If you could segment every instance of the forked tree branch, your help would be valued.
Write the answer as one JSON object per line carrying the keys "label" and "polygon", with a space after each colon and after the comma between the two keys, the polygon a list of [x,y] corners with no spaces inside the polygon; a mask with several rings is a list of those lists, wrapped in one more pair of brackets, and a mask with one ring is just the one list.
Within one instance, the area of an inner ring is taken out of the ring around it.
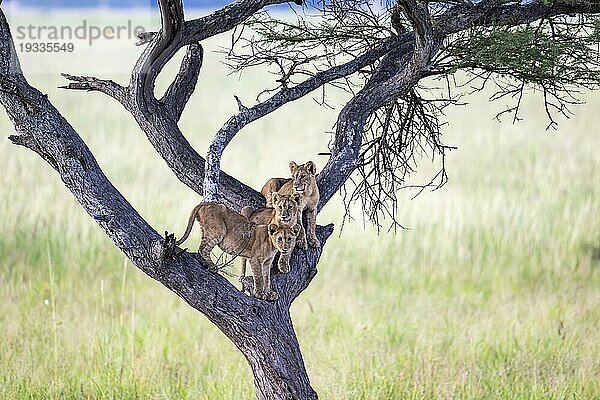
{"label": "forked tree branch", "polygon": [[[292,256],[293,273],[274,277],[273,286],[283,294],[275,304],[244,295],[223,277],[208,271],[203,263],[187,252],[171,251],[172,237],[163,238],[141,217],[105,176],[89,149],[72,127],[51,104],[47,97],[28,84],[21,71],[4,13],[0,10],[0,100],[19,133],[10,137],[13,142],[33,150],[49,163],[58,173],[64,184],[90,216],[94,219],[119,249],[142,271],[178,295],[191,306],[205,315],[240,348],[252,366],[261,398],[282,399],[291,396],[295,398],[317,398],[310,386],[294,334],[289,313],[291,302],[304,289],[298,282],[308,283],[316,273],[316,266],[322,249],[313,249],[300,255],[296,251]],[[317,228],[319,239],[324,243],[332,231],[332,226]]]}
{"label": "forked tree branch", "polygon": [[[197,193],[203,194],[203,188],[205,161],[193,148],[182,133],[177,124],[188,100],[195,88],[202,63],[202,50],[199,44],[190,43],[179,72],[160,101],[155,98],[154,91],[155,80],[165,64],[169,61],[179,48],[187,43],[183,38],[183,14],[181,0],[160,0],[161,20],[164,25],[160,32],[153,34],[150,43],[140,57],[132,73],[129,86],[125,89],[126,95],[122,97],[120,92],[105,89],[106,81],[95,78],[66,76],[75,82],[65,87],[69,89],[86,90],[92,87],[119,100],[134,117],[152,145],[179,179]],[[240,209],[245,206],[261,207],[266,202],[258,192],[225,173],[220,173],[220,201],[235,209]],[[216,12],[205,19],[209,23],[214,23],[217,28],[220,14]],[[208,28],[203,34],[211,35]]]}
{"label": "forked tree branch", "polygon": [[[176,126],[188,100],[195,88],[202,62],[202,51],[195,42],[231,29],[241,23],[263,7],[288,2],[280,0],[242,0],[227,6],[205,17],[185,22],[181,0],[159,0],[162,28],[160,32],[149,34],[139,40],[150,43],[138,61],[131,78],[129,88],[130,95],[126,104],[120,100],[123,96],[115,96],[134,116],[155,148],[179,178],[198,193],[203,194],[205,198],[223,202],[237,209],[247,205],[258,207],[264,205],[264,199],[255,191],[223,173],[219,169],[207,168],[210,178],[206,178],[204,172],[204,160],[191,146]],[[154,86],[156,78],[166,63],[170,60],[180,47],[189,44],[187,53],[181,65],[180,71],[160,102],[156,101],[154,94]],[[172,114],[174,121],[166,126],[148,123],[152,116],[165,112]],[[69,79],[86,80],[86,85],[69,84],[66,88],[73,89],[84,89],[91,85],[104,88],[104,81],[68,76]],[[208,154],[211,161],[218,145],[214,144]],[[119,94],[114,91],[100,90],[108,95]],[[223,141],[222,152],[231,139]],[[169,151],[173,146],[177,148],[178,154]],[[205,191],[204,185],[208,185],[209,190]],[[182,160],[187,161],[186,165],[182,165]]]}

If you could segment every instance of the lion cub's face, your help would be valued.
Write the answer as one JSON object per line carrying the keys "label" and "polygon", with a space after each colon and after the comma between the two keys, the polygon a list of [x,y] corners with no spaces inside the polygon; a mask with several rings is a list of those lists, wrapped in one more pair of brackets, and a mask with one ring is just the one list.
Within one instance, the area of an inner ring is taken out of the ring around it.
{"label": "lion cub's face", "polygon": [[301,200],[299,194],[289,195],[284,195],[274,192],[272,195],[272,203],[275,210],[275,215],[277,220],[284,224],[289,225],[296,219],[299,209]]}
{"label": "lion cub's face", "polygon": [[269,236],[273,244],[277,249],[281,253],[288,253],[292,251],[295,245],[296,238],[300,230],[300,225],[297,224],[292,227],[288,227],[283,225],[279,226],[275,224],[269,224],[268,229]]}
{"label": "lion cub's face", "polygon": [[316,167],[314,163],[310,161],[302,165],[298,165],[293,161],[289,164],[291,175],[292,173],[293,188],[295,192],[301,194],[312,185],[315,180],[316,171]]}

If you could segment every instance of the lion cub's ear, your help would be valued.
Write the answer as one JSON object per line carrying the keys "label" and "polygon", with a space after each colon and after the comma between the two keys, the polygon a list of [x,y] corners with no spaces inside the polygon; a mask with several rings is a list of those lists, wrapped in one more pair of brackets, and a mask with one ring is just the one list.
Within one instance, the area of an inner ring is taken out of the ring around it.
{"label": "lion cub's ear", "polygon": [[316,167],[313,161],[308,161],[304,166],[307,171],[313,175],[316,175]]}
{"label": "lion cub's ear", "polygon": [[277,225],[275,224],[269,224],[268,227],[268,232],[270,236],[274,235],[278,230],[279,229]]}
{"label": "lion cub's ear", "polygon": [[293,161],[292,160],[289,164],[289,168],[292,175],[293,176],[294,176],[298,169],[298,165]]}
{"label": "lion cub's ear", "polygon": [[275,192],[273,192],[271,196],[272,198],[272,204],[274,205],[278,204],[281,200],[279,193]]}
{"label": "lion cub's ear", "polygon": [[300,232],[301,228],[300,224],[297,224],[293,226],[292,229],[293,234],[296,235]]}
{"label": "lion cub's ear", "polygon": [[299,206],[300,206],[301,200],[301,196],[297,193],[296,193],[292,196],[292,200]]}

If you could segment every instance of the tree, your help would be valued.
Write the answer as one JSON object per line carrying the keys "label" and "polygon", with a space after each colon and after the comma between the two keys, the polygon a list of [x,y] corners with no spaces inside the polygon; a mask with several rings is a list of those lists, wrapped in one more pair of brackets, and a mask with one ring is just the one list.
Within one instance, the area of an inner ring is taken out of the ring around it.
{"label": "tree", "polygon": [[[449,148],[441,143],[440,130],[444,107],[457,104],[465,87],[476,91],[494,83],[497,91],[492,99],[513,98],[514,104],[497,115],[511,113],[517,121],[522,97],[534,88],[540,94],[552,128],[557,114],[568,115],[570,105],[578,102],[577,94],[580,89],[596,89],[600,84],[599,53],[600,25],[594,16],[600,13],[600,3],[589,0],[536,0],[525,2],[513,0],[453,0],[439,1],[395,0],[382,4],[369,0],[335,0],[302,5],[300,0],[290,5],[297,18],[274,18],[263,10],[287,0],[239,0],[202,18],[185,21],[182,0],[159,0],[162,29],[140,35],[140,44],[147,45],[133,69],[128,86],[92,77],[64,75],[70,82],[65,89],[102,92],[118,101],[131,113],[153,146],[178,178],[205,199],[218,200],[235,209],[248,205],[258,207],[265,204],[260,193],[220,170],[220,158],[230,141],[243,127],[316,90],[323,90],[323,104],[327,104],[326,87],[346,90],[351,97],[338,116],[328,162],[318,176],[322,207],[348,183],[347,202],[360,201],[366,215],[378,226],[387,219],[395,225],[396,193],[423,153],[439,157],[441,170],[425,187],[445,184],[444,154]],[[291,319],[289,307],[314,278],[322,248],[293,251],[291,273],[275,275],[273,285],[281,297],[274,303],[247,297],[220,275],[209,272],[193,254],[175,248],[173,235],[162,236],[148,224],[107,179],[85,143],[44,94],[30,86],[22,72],[7,21],[0,9],[0,99],[16,129],[10,141],[35,151],[55,169],[68,189],[117,246],[141,270],[167,287],[214,323],[241,351],[252,368],[258,399],[317,399],[307,375]],[[257,67],[277,69],[277,86],[260,93],[258,103],[247,108],[238,98],[239,110],[215,135],[204,160],[189,144],[177,124],[196,85],[203,60],[202,40],[233,29],[232,47],[225,57],[234,70]],[[157,100],[154,88],[156,78],[167,62],[184,46],[186,52],[178,72],[163,97]],[[322,245],[334,228],[330,225],[316,229]],[[302,13],[300,6],[315,13]]]}

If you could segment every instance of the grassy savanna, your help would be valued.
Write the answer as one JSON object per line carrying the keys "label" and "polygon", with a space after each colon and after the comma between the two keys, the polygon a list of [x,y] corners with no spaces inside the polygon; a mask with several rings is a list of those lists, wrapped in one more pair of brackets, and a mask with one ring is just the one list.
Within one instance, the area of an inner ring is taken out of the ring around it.
{"label": "grassy savanna", "polygon": [[[445,142],[460,147],[447,158],[451,182],[437,192],[425,192],[412,201],[413,192],[403,192],[398,219],[411,229],[377,236],[376,230],[359,222],[346,224],[342,235],[330,238],[313,284],[293,305],[295,324],[313,384],[322,399],[477,398],[488,399],[597,398],[600,390],[600,143],[598,134],[600,94],[587,94],[588,103],[554,132],[545,132],[546,120],[539,103],[528,102],[521,113],[528,119],[516,125],[492,121],[499,104],[488,104],[485,96],[471,97],[472,104],[452,110],[445,132]],[[210,322],[166,289],[130,265],[64,188],[56,174],[34,153],[13,146],[4,138],[0,143],[1,194],[0,216],[0,398],[179,399],[253,399],[252,373],[240,353]],[[88,143],[109,178],[155,228],[182,233],[189,211],[200,199],[172,175],[126,112],[117,103],[100,94],[71,93],[55,89],[64,82],[56,72],[97,73],[123,81],[140,50],[124,43],[111,47],[101,42],[78,53],[79,62],[65,62],[58,56],[22,55],[22,64],[32,83],[47,94]],[[308,98],[246,128],[225,152],[224,169],[257,188],[270,176],[286,176],[288,160],[325,162],[315,154],[325,150],[335,116]],[[233,93],[250,103],[268,75],[229,76],[212,51],[228,39],[205,43],[205,63],[197,91],[182,121],[182,129],[196,148],[205,149],[213,133],[236,109]],[[57,21],[81,21],[77,15],[17,14],[10,17],[11,24]],[[339,229],[343,211],[338,198],[318,216],[319,223],[335,222]],[[95,14],[93,19],[120,24],[130,16]],[[5,138],[14,130],[3,111],[0,115],[0,130]],[[197,229],[187,244],[193,250],[198,242]],[[423,180],[430,167],[423,163]]]}

